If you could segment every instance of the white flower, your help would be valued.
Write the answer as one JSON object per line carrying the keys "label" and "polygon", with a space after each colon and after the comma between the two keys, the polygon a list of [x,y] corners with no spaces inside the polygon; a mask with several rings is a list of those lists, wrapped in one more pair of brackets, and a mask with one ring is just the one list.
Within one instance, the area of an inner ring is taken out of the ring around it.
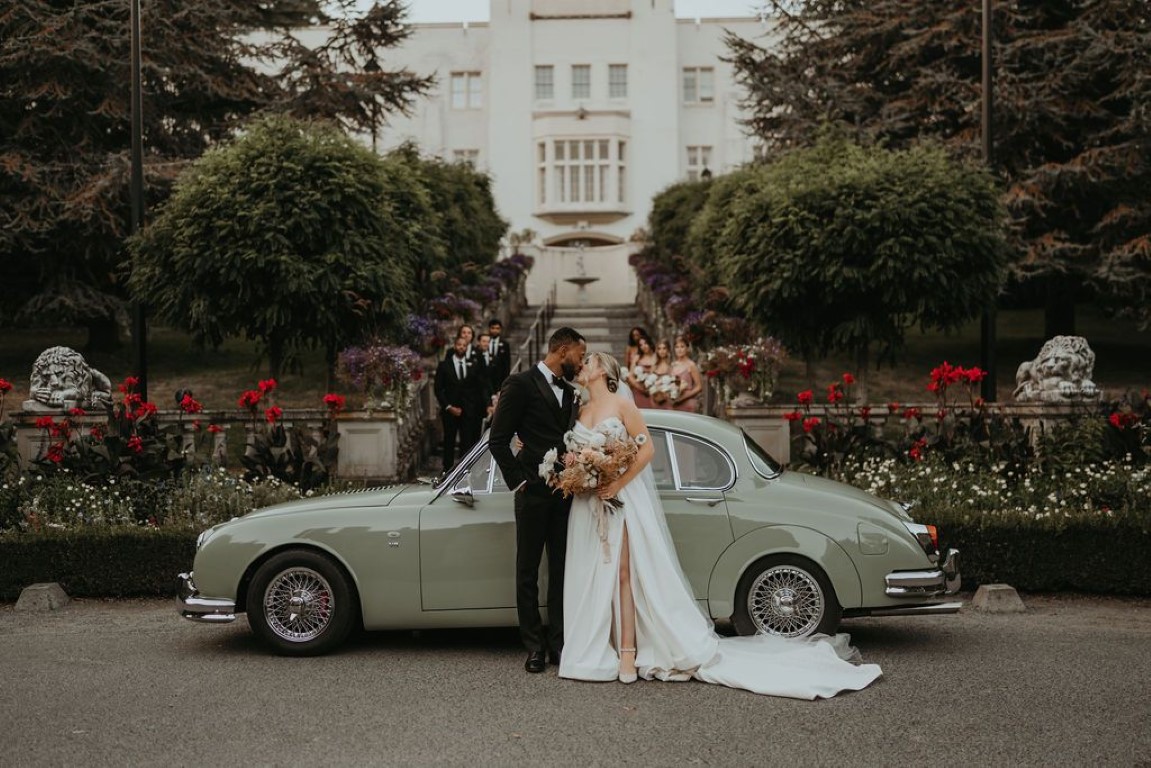
{"label": "white flower", "polygon": [[538,468],[538,472],[540,477],[545,480],[549,480],[554,473],[554,468],[555,464],[558,459],[558,453],[557,449],[553,448],[544,454],[543,458]]}

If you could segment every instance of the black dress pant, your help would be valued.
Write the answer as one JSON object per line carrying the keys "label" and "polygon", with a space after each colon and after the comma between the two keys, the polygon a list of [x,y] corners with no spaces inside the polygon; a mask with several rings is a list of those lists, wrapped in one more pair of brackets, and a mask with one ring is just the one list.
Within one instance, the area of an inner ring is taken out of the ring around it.
{"label": "black dress pant", "polygon": [[[515,494],[517,590],[516,594],[519,625],[522,642],[529,651],[544,651],[549,649],[556,654],[561,652],[563,644],[563,585],[568,521],[571,501],[541,484],[534,484]],[[545,547],[548,555],[548,588],[547,601],[549,621],[546,637],[539,610],[539,569]]]}

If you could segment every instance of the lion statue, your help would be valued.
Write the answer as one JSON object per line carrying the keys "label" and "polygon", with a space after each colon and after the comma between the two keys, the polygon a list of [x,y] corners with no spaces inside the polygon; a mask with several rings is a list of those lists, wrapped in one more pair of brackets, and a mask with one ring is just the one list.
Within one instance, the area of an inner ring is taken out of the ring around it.
{"label": "lion statue", "polygon": [[87,364],[81,354],[68,347],[57,346],[44,350],[34,362],[30,383],[30,399],[24,402],[23,407],[26,411],[66,409],[76,407],[98,409],[107,408],[112,400],[111,383],[107,376]]}
{"label": "lion statue", "polygon": [[1021,363],[1016,374],[1016,387],[1013,394],[1016,400],[1022,402],[1066,402],[1098,399],[1102,394],[1092,380],[1095,357],[1085,338],[1077,336],[1056,336],[1043,344],[1036,360]]}

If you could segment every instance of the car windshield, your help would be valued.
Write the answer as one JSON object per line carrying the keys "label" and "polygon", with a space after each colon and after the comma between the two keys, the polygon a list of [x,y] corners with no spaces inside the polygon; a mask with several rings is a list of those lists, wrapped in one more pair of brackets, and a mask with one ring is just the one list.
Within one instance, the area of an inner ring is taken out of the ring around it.
{"label": "car windshield", "polygon": [[764,449],[744,431],[743,434],[749,458],[753,467],[757,473],[766,478],[771,479],[777,477],[783,470],[782,465],[778,462]]}

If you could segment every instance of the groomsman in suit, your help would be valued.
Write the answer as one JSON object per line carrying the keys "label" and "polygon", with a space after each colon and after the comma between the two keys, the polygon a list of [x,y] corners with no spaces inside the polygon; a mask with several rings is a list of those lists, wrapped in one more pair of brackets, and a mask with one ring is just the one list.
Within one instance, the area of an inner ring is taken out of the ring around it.
{"label": "groomsman in suit", "polygon": [[446,472],[454,465],[456,439],[459,438],[461,455],[467,452],[479,438],[482,424],[490,399],[490,386],[486,370],[481,360],[469,359],[467,353],[468,342],[464,336],[458,336],[454,343],[452,354],[438,364],[434,385],[434,392],[441,410],[441,418],[444,435],[443,452],[443,468]]}
{"label": "groomsman in suit", "polygon": [[[572,501],[548,486],[539,475],[538,468],[546,452],[553,448],[563,454],[563,436],[573,425],[579,410],[572,382],[582,368],[587,345],[583,335],[566,326],[550,336],[546,359],[507,378],[498,398],[490,435],[490,449],[509,487],[513,489],[516,527],[516,597],[521,639],[529,654],[523,668],[530,673],[543,673],[548,660],[558,665],[563,644],[563,586],[568,518]],[[539,569],[545,548],[549,562],[547,604],[549,621],[546,633],[539,612]],[[513,439],[521,446],[513,453]]]}
{"label": "groomsman in suit", "polygon": [[489,346],[489,352],[493,361],[491,377],[493,384],[493,391],[498,392],[511,370],[511,347],[502,337],[503,323],[497,318],[492,318],[488,324],[488,334],[491,339]]}

